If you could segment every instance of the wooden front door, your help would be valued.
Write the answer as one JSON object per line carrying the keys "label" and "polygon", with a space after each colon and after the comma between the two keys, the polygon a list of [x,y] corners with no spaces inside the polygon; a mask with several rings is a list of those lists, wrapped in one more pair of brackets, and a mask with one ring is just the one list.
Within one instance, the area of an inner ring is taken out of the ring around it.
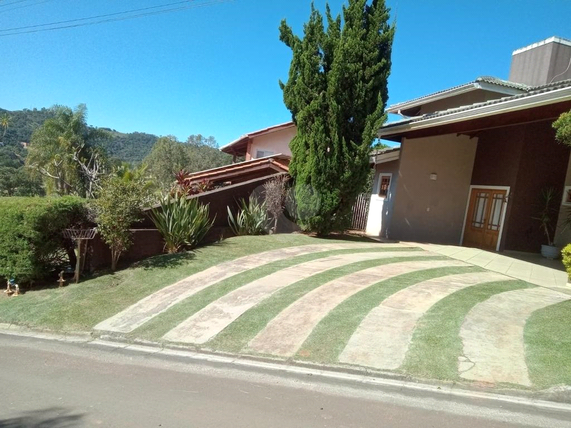
{"label": "wooden front door", "polygon": [[503,219],[507,190],[477,188],[471,190],[470,200],[466,220],[463,243],[464,246],[479,248],[487,250],[496,251],[498,241]]}

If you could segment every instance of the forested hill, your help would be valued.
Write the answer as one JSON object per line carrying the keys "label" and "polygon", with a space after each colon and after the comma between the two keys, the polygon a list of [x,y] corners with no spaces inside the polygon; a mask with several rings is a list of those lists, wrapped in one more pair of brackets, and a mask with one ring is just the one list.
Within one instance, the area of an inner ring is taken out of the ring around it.
{"label": "forested hill", "polygon": [[[106,143],[106,148],[109,155],[120,160],[131,163],[139,163],[150,153],[152,148],[158,137],[154,135],[139,132],[129,133],[121,133],[107,128],[103,128],[111,133],[111,140]],[[6,144],[17,144],[23,142],[29,143],[31,136],[35,129],[42,125],[45,120],[53,116],[52,110],[47,108],[37,109],[27,109],[16,111],[10,111],[0,108],[0,117],[6,114],[10,119],[4,138],[1,138],[4,130],[0,127],[0,141]]]}
{"label": "forested hill", "polygon": [[121,133],[111,129],[103,128],[111,133],[111,138],[106,144],[106,149],[109,154],[110,155],[123,161],[131,163],[140,163],[151,151],[153,146],[158,138],[156,135],[137,132],[129,133]]}
{"label": "forested hill", "polygon": [[[0,117],[5,115],[9,116],[9,125],[6,129],[5,137],[0,139],[4,144],[15,144],[23,142],[29,142],[33,131],[43,124],[45,120],[53,116],[53,114],[50,109],[43,108],[30,110],[26,109],[18,111],[10,111],[0,108]],[[0,130],[0,137],[1,137],[4,131],[2,127]]]}

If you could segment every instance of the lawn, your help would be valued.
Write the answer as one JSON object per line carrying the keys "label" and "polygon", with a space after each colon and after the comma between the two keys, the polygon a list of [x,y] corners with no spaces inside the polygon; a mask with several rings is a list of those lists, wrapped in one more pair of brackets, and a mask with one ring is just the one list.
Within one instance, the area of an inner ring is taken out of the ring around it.
{"label": "lawn", "polygon": [[315,238],[300,234],[266,236],[248,236],[227,239],[218,243],[200,248],[194,251],[172,255],[163,255],[151,258],[120,271],[85,280],[78,284],[71,284],[61,289],[55,288],[29,292],[14,298],[0,298],[0,323],[16,324],[29,327],[60,331],[89,331],[98,323],[119,312],[146,296],[166,286],[217,264],[244,256],[274,249],[304,245],[344,242],[351,238],[331,239]]}
{"label": "lawn", "polygon": [[[285,235],[236,237],[186,253],[153,257],[116,273],[108,273],[65,287],[31,291],[14,298],[0,297],[0,322],[63,332],[90,332],[95,325],[118,313],[147,296],[165,287],[206,269],[244,256],[287,247],[333,243],[350,243],[342,237],[321,239],[298,234]],[[433,260],[448,261],[452,259],[409,246],[356,247],[351,249],[334,249],[315,253],[299,255],[263,264],[219,281],[174,305],[127,335],[127,339],[142,339],[162,343],[165,334],[193,315],[232,292],[255,281],[297,265],[316,263],[322,258],[367,252],[391,252],[390,256],[373,257],[365,260],[352,259],[348,262],[287,284],[247,309],[203,345],[202,349],[241,354],[253,354],[248,344],[291,305],[323,286],[343,277],[369,269],[397,263]],[[403,364],[396,372],[410,377],[468,383],[458,371],[458,358],[462,356],[463,348],[459,333],[466,316],[473,308],[496,294],[535,286],[522,281],[511,280],[476,284],[459,290],[442,298],[420,317],[416,324]],[[308,336],[291,359],[314,363],[336,365],[346,345],[367,315],[385,300],[405,288],[433,279],[452,275],[482,272],[483,268],[456,263],[448,267],[426,268],[416,271],[406,271],[368,286],[347,298],[331,310],[308,332]],[[534,389],[544,389],[559,385],[571,385],[571,300],[535,312],[527,321],[525,329],[525,357]]]}

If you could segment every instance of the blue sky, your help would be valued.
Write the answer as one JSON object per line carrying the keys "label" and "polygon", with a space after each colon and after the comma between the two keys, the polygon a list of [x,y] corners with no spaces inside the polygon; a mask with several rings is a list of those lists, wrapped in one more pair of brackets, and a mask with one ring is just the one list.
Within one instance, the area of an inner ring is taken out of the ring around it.
{"label": "blue sky", "polygon": [[[223,145],[247,132],[290,120],[291,116],[283,104],[278,80],[287,78],[291,52],[278,39],[278,25],[285,17],[299,34],[309,14],[310,0],[235,0],[231,1],[195,0],[193,9],[142,18],[62,30],[1,37],[5,29],[87,17],[171,3],[177,0],[0,0],[0,107],[11,110],[46,107],[56,104],[75,106],[81,102],[88,105],[90,125],[110,127],[124,132],[138,131],[164,135],[173,134],[183,141],[191,134],[213,135]],[[571,39],[571,0],[447,0],[387,0],[397,24],[392,73],[389,83],[389,105],[469,81],[484,74],[507,79],[513,50],[555,35]],[[330,0],[332,11],[339,12],[344,0]],[[315,0],[315,5],[323,11],[325,0]]]}

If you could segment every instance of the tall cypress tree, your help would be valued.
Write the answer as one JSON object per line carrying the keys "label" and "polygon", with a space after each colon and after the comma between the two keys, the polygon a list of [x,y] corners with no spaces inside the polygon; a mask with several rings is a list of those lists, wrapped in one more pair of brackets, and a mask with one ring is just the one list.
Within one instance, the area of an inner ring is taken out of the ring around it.
{"label": "tall cypress tree", "polygon": [[290,144],[293,156],[289,170],[294,179],[299,221],[303,229],[323,234],[336,230],[343,230],[348,224],[353,203],[365,185],[368,177],[370,148],[386,118],[385,109],[388,96],[387,82],[391,66],[391,53],[395,27],[389,23],[390,13],[383,0],[349,0],[348,6],[343,6],[343,14],[334,18],[328,5],[326,12],[327,27],[321,14],[312,3],[309,21],[305,24],[303,38],[297,37],[284,19],[280,27],[280,40],[292,49],[293,55],[287,83],[280,82],[285,102],[297,126],[297,134]]}

